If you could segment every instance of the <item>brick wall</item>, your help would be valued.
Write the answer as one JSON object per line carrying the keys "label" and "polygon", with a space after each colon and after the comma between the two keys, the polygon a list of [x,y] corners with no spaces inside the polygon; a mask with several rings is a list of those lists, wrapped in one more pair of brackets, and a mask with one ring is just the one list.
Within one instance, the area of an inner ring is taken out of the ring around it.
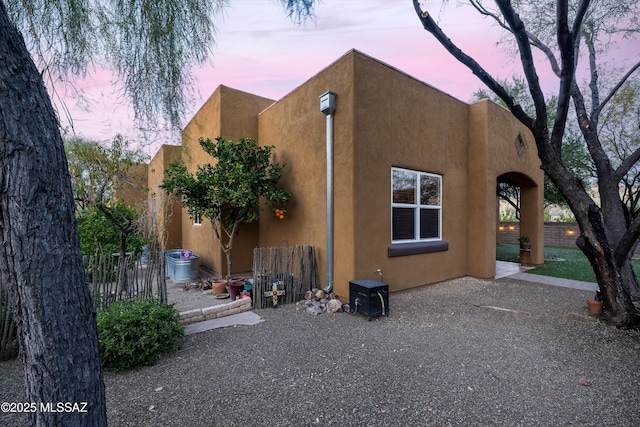
{"label": "brick wall", "polygon": [[[544,246],[555,247],[564,247],[575,248],[575,240],[580,234],[578,225],[574,222],[545,222],[544,227]],[[518,244],[519,232],[519,222],[502,222],[499,226],[497,239],[498,243]]]}

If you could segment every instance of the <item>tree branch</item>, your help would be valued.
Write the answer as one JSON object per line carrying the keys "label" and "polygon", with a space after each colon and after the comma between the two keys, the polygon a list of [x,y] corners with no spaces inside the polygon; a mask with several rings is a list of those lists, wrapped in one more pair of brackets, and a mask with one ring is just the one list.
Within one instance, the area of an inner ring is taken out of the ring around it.
{"label": "tree branch", "polygon": [[614,257],[615,261],[619,266],[623,265],[633,246],[637,240],[640,236],[640,217],[635,217],[631,223],[620,241],[616,247],[614,253]]}
{"label": "tree branch", "polygon": [[[568,0],[561,0],[557,2],[557,38],[558,44],[561,54],[561,61],[560,84],[558,95],[558,100],[551,138],[551,144],[558,154],[560,154],[563,137],[570,103],[571,91],[574,81],[575,76],[574,37],[568,26]],[[576,27],[577,22],[574,22],[574,30]]]}
{"label": "tree branch", "polygon": [[599,117],[599,110],[596,110],[600,103],[600,97],[598,85],[598,72],[596,62],[596,50],[593,42],[592,35],[588,35],[585,40],[589,53],[589,60],[590,78],[589,87],[591,91],[591,103],[592,107],[590,123],[597,128]]}
{"label": "tree branch", "polygon": [[606,176],[611,173],[611,163],[597,135],[597,130],[593,125],[587,113],[584,97],[578,86],[574,82],[572,90],[572,97],[579,126],[587,146],[587,148],[596,168],[596,172],[598,177]]}
{"label": "tree branch", "polygon": [[572,32],[574,39],[574,56],[576,63],[573,67],[577,66],[577,62],[579,49],[579,44],[581,33],[581,29],[587,12],[590,4],[590,0],[582,0],[579,5],[576,14],[572,28]]}
{"label": "tree branch", "polygon": [[501,27],[507,31],[511,33],[511,28],[503,22],[500,16],[488,10],[486,7],[476,0],[470,0],[469,2],[479,13],[483,15],[491,18]]}
{"label": "tree branch", "polygon": [[516,118],[531,130],[534,126],[534,119],[527,115],[521,107],[509,93],[481,66],[472,58],[464,53],[448,38],[433,20],[427,11],[422,11],[418,0],[413,0],[414,8],[418,17],[422,23],[424,28],[432,34],[451,55],[468,68],[491,90],[502,99]]}
{"label": "tree branch", "polygon": [[620,88],[630,77],[634,72],[640,68],[640,61],[630,68],[630,69],[621,79],[602,102],[594,110],[593,114],[599,114],[606,104],[610,101]]}
{"label": "tree branch", "polygon": [[640,147],[635,150],[635,151],[625,158],[621,164],[614,172],[614,176],[616,181],[620,181],[626,174],[640,159]]}
{"label": "tree branch", "polygon": [[515,12],[509,0],[495,0],[498,6],[516,39],[520,54],[520,58],[532,98],[536,112],[536,118],[534,124],[533,132],[546,134],[548,133],[547,122],[547,108],[543,93],[541,89],[533,58],[528,34],[522,21]]}
{"label": "tree branch", "polygon": [[[556,58],[552,50],[535,35],[527,31],[527,35],[530,41],[531,45],[542,51],[549,61],[551,69],[557,77],[560,77],[560,68]],[[500,27],[512,34],[513,32],[511,28],[500,18],[500,16],[490,11],[476,0],[470,0],[470,4],[482,15],[492,18]]]}

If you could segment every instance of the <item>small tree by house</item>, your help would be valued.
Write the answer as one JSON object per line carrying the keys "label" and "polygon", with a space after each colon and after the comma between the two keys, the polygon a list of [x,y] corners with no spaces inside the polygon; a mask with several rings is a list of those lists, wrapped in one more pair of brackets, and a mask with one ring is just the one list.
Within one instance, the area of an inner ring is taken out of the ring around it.
{"label": "small tree by house", "polygon": [[[119,291],[126,294],[129,290],[129,279],[127,275],[126,254],[131,246],[138,250],[144,243],[140,244],[141,236],[137,234],[137,224],[135,220],[138,216],[134,209],[123,204],[125,191],[145,192],[144,177],[136,175],[133,167],[146,161],[146,156],[138,149],[129,149],[129,142],[121,135],[116,135],[108,146],[98,142],[75,138],[66,142],[65,149],[68,156],[69,169],[77,208],[81,208],[79,224],[81,231],[81,251],[85,254],[93,254],[95,250],[87,252],[87,244],[94,247],[98,244],[109,253],[119,253],[117,282]],[[105,220],[109,223],[102,226],[95,223]],[[134,242],[130,245],[127,240],[133,238]],[[118,245],[111,245],[110,242],[118,242]],[[116,229],[116,237],[111,233]]]}
{"label": "small tree by house", "polygon": [[199,166],[195,175],[191,174],[183,162],[177,162],[170,164],[161,187],[171,194],[175,194],[182,199],[182,203],[192,218],[198,215],[208,218],[211,222],[216,238],[220,243],[227,260],[227,277],[231,276],[232,252],[234,238],[241,223],[254,223],[259,217],[261,199],[278,209],[284,206],[292,195],[278,185],[284,165],[270,162],[273,146],[260,147],[252,138],[242,138],[237,142],[218,137],[215,142],[201,138],[199,142],[202,148],[217,161],[214,165],[210,164]]}

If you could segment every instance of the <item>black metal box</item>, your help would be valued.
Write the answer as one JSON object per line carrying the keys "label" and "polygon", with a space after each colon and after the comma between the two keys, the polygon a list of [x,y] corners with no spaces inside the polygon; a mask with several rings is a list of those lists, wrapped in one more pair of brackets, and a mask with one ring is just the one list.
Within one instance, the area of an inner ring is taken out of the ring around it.
{"label": "black metal box", "polygon": [[350,301],[350,309],[358,313],[368,316],[369,322],[372,317],[376,317],[382,315],[388,316],[389,310],[389,298],[388,285],[379,281],[368,279],[358,280],[350,281],[349,285]]}

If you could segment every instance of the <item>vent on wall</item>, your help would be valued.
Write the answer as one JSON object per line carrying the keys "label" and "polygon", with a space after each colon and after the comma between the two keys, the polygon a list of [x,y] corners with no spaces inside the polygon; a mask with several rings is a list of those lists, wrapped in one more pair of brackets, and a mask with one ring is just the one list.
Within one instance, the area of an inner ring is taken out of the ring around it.
{"label": "vent on wall", "polygon": [[519,157],[520,156],[521,156],[526,152],[527,148],[527,143],[526,139],[522,133],[519,133],[514,142]]}

